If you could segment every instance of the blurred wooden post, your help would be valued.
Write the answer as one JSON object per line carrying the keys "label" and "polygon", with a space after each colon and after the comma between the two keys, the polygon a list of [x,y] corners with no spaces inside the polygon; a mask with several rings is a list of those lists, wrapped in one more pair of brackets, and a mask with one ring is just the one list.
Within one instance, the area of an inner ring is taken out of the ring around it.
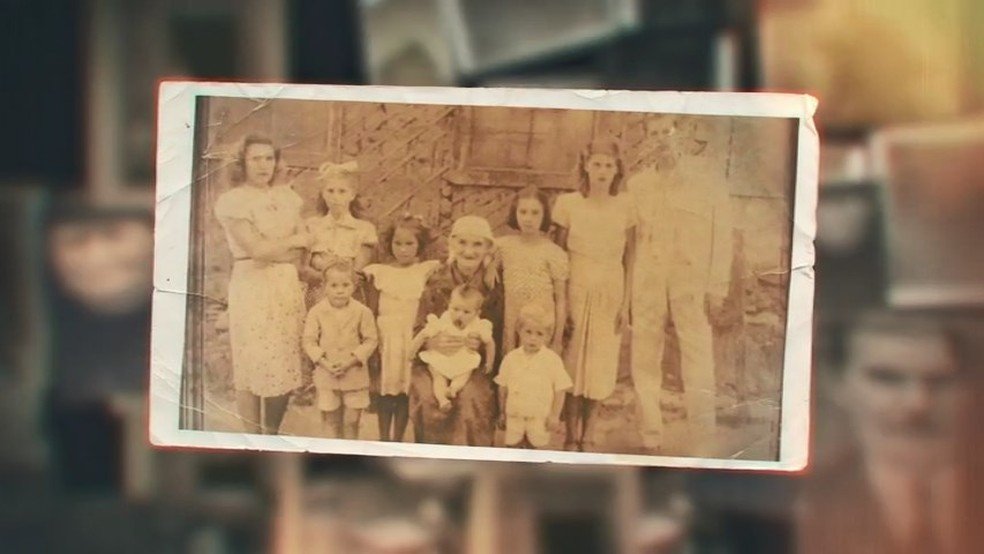
{"label": "blurred wooden post", "polygon": [[614,525],[616,532],[617,551],[621,554],[636,554],[638,549],[636,543],[638,527],[638,523],[641,517],[643,501],[642,480],[642,473],[640,469],[632,467],[617,468],[614,474],[614,484],[615,490],[613,511]]}
{"label": "blurred wooden post", "polygon": [[140,394],[120,394],[109,398],[109,406],[113,413],[121,421],[123,429],[122,459],[123,463],[122,489],[129,500],[148,500],[154,495],[157,489],[154,454],[148,440],[147,429],[146,398]]}
{"label": "blurred wooden post", "polygon": [[502,531],[501,516],[503,505],[502,489],[503,483],[502,475],[495,469],[487,467],[477,473],[470,499],[470,506],[466,540],[466,554],[497,554],[501,553],[500,540]]}
{"label": "blurred wooden post", "polygon": [[271,469],[271,485],[275,499],[271,551],[275,554],[294,554],[303,552],[301,537],[303,526],[303,474],[302,455],[292,453],[275,455],[272,460]]}
{"label": "blurred wooden post", "polygon": [[[188,299],[188,325],[185,331],[186,346],[184,356],[184,377],[181,381],[180,398],[179,429],[205,430],[204,410],[205,402],[205,340],[204,329],[206,301],[201,294],[186,295]],[[195,140],[206,144],[209,128],[210,99],[204,98],[199,101],[197,105]],[[204,235],[205,221],[208,215],[204,207],[196,202],[192,202],[190,228],[192,236],[200,237]],[[191,267],[206,268],[205,241],[194,240],[188,257]],[[189,272],[187,291],[205,291],[205,270]],[[214,168],[214,162],[202,156],[195,159],[193,168],[196,175],[206,175]]]}

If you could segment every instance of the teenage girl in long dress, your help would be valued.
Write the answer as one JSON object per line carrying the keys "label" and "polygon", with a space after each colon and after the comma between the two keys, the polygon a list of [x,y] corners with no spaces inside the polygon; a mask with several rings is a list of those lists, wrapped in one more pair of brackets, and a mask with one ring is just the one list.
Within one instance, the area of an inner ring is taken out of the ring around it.
{"label": "teenage girl in long dress", "polygon": [[622,334],[630,324],[631,279],[635,253],[634,227],[638,218],[630,200],[620,189],[623,171],[618,148],[614,142],[593,142],[580,154],[578,171],[581,182],[580,190],[557,197],[553,213],[554,222],[560,227],[560,244],[567,249],[570,259],[569,300],[573,332],[565,353],[565,363],[574,383],[565,406],[566,432],[566,448],[570,450],[584,450],[593,446],[586,443],[586,431],[596,403],[610,396],[615,388]]}

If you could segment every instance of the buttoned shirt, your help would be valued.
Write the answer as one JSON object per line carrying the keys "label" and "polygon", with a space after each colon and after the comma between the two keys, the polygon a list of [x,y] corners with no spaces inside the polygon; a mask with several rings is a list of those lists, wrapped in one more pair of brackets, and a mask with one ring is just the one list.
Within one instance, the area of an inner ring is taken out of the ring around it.
{"label": "buttoned shirt", "polygon": [[649,167],[633,175],[627,181],[627,189],[638,209],[640,220],[637,230],[637,254],[641,262],[636,264],[636,270],[664,272],[672,283],[686,283],[705,290],[726,294],[731,276],[732,252],[732,216],[727,182],[723,175],[702,167],[699,161],[686,161],[671,170],[658,171]]}
{"label": "buttoned shirt", "polygon": [[371,247],[376,245],[378,241],[377,233],[373,224],[367,221],[356,218],[349,213],[337,218],[329,214],[322,217],[309,219],[307,223],[308,229],[314,237],[314,243],[310,251],[317,253],[327,253],[349,261],[354,260],[363,246]]}
{"label": "buttoned shirt", "polygon": [[522,346],[508,353],[503,360],[495,382],[508,391],[505,409],[507,415],[525,417],[547,417],[550,413],[555,393],[569,389],[573,386],[572,382],[559,355],[547,347],[542,347],[536,353],[530,354]]}
{"label": "buttoned shirt", "polygon": [[340,390],[356,390],[369,387],[367,360],[378,346],[378,334],[374,317],[369,308],[357,301],[351,299],[345,307],[335,307],[326,299],[313,306],[306,319],[303,340],[304,351],[313,362],[318,363],[324,357],[328,364],[346,359],[350,354],[362,363],[357,367],[351,368],[340,377],[330,376],[329,383],[330,388]]}

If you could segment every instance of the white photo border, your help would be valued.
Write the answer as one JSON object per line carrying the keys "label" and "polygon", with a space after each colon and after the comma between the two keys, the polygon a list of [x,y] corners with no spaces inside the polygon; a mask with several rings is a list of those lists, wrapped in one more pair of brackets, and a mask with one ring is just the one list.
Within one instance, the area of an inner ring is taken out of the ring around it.
{"label": "white photo border", "polygon": [[[805,468],[809,459],[810,399],[816,220],[819,161],[819,137],[812,119],[818,101],[807,95],[771,93],[710,93],[571,90],[307,85],[198,82],[162,82],[158,98],[158,131],[154,286],[153,299],[149,420],[149,441],[156,446],[346,454],[494,461],[513,461],[748,470],[799,471]],[[793,118],[798,122],[791,257],[782,384],[779,460],[744,460],[536,450],[352,440],[189,430],[179,428],[182,373],[185,356],[187,297],[189,276],[192,193],[197,98],[207,96],[362,102],[488,106],[669,113],[677,114]]]}

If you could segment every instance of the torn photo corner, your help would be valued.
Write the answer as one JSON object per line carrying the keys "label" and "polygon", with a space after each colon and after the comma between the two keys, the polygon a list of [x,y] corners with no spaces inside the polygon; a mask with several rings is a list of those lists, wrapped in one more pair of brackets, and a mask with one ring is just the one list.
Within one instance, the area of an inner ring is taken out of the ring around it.
{"label": "torn photo corner", "polygon": [[154,293],[149,434],[154,445],[458,459],[798,471],[808,460],[815,220],[819,144],[812,118],[818,102],[809,96],[788,94],[426,88],[187,82],[164,82],[159,94]]}

